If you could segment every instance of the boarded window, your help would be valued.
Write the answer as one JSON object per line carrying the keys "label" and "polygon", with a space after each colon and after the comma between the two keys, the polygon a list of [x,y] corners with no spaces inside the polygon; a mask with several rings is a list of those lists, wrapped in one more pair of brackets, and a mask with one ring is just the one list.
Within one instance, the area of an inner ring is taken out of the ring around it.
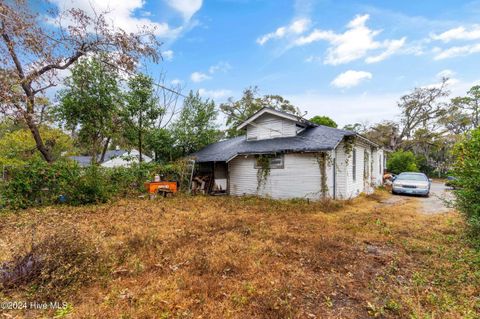
{"label": "boarded window", "polygon": [[[278,156],[273,156],[269,158],[269,168],[272,169],[283,169],[284,167],[284,156],[282,155],[276,155]],[[259,163],[259,159],[257,158],[254,166],[257,170],[258,169],[262,168],[262,165]]]}
{"label": "boarded window", "polygon": [[357,163],[356,154],[356,150],[355,147],[352,151],[352,173],[353,181],[357,180],[356,179]]}

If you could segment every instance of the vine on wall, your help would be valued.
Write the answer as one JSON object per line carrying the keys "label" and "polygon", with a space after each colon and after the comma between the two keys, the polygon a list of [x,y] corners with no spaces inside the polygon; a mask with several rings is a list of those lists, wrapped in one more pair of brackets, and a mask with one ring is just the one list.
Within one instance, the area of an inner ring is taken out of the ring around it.
{"label": "vine on wall", "polygon": [[344,146],[343,144],[345,155],[345,164],[348,165],[350,157],[352,156],[354,146],[355,142],[355,136],[346,136],[344,140]]}
{"label": "vine on wall", "polygon": [[322,198],[326,198],[327,195],[329,190],[328,188],[327,181],[327,174],[326,170],[327,166],[327,163],[331,163],[331,155],[325,152],[321,152],[316,154],[316,159],[319,166],[320,174],[321,174],[320,179],[321,187],[320,191],[321,191]]}
{"label": "vine on wall", "polygon": [[257,193],[263,185],[264,186],[265,186],[267,179],[270,174],[270,169],[271,171],[270,164],[270,156],[263,155],[259,155],[256,159],[258,168],[257,173]]}

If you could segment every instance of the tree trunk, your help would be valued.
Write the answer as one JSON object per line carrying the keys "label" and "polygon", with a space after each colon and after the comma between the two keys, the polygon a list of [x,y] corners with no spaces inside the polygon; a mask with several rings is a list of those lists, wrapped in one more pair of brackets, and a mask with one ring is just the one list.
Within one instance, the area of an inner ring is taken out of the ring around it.
{"label": "tree trunk", "polygon": [[109,136],[106,141],[103,148],[100,160],[100,163],[103,163],[105,158],[106,151],[108,150],[109,142],[110,144],[111,137]]}
{"label": "tree trunk", "polygon": [[24,118],[28,127],[32,134],[34,138],[36,145],[36,147],[41,154],[45,161],[49,163],[53,163],[53,158],[51,152],[51,150],[46,147],[42,139],[37,125],[32,117],[30,113],[25,113]]}

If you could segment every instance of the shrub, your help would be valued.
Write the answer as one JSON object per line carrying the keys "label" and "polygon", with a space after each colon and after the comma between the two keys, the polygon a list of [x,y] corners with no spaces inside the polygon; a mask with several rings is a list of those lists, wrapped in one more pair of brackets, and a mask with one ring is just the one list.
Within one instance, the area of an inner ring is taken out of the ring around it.
{"label": "shrub", "polygon": [[71,180],[71,186],[66,193],[66,198],[67,202],[73,205],[77,205],[101,203],[107,202],[115,193],[114,185],[109,181],[107,171],[97,165],[92,165],[88,167],[80,174],[76,180]]}
{"label": "shrub", "polygon": [[95,245],[83,235],[78,234],[78,230],[72,228],[61,229],[46,237],[27,251],[17,253],[10,261],[0,266],[0,287],[5,290],[30,288],[33,296],[51,299],[61,295],[67,289],[71,288],[77,284],[82,285],[88,284],[100,272],[99,253]]}
{"label": "shrub", "polygon": [[395,174],[398,174],[402,172],[415,172],[419,170],[416,164],[416,159],[414,154],[410,151],[406,151],[400,150],[392,153],[388,159],[387,164],[387,170]]}
{"label": "shrub", "polygon": [[480,128],[477,128],[455,145],[453,152],[456,159],[454,165],[453,174],[458,178],[455,182],[458,188],[455,192],[456,202],[456,206],[458,210],[465,214],[469,223],[473,228],[474,232],[480,238]]}
{"label": "shrub", "polygon": [[56,202],[60,196],[70,189],[72,181],[77,180],[81,172],[79,166],[74,162],[60,161],[50,164],[38,159],[39,160],[33,160],[24,165],[12,167],[8,170],[8,181],[3,181],[0,187],[0,207],[7,206],[15,209],[44,204],[50,204]]}
{"label": "shrub", "polygon": [[15,167],[10,167],[7,180],[0,183],[0,208],[7,207],[14,209],[20,209],[35,206],[48,205],[63,202],[73,205],[104,203],[115,197],[135,195],[144,192],[144,182],[153,179],[154,175],[163,175],[165,179],[180,181],[181,186],[186,187],[191,173],[187,172],[187,161],[179,161],[171,164],[161,165],[157,163],[148,163],[134,164],[129,167],[107,168],[95,165],[84,168],[79,167],[75,162],[64,160],[49,164],[41,160],[33,160],[27,164]]}

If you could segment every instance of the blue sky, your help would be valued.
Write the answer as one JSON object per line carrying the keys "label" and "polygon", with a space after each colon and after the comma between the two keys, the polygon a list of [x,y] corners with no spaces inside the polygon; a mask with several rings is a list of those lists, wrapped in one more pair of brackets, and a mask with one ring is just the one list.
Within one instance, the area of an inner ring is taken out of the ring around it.
{"label": "blue sky", "polygon": [[257,85],[261,94],[278,94],[287,98],[310,116],[327,114],[341,125],[357,122],[373,123],[386,119],[395,119],[398,114],[396,103],[400,96],[417,86],[436,85],[443,74],[450,77],[450,88],[453,95],[463,94],[471,86],[480,81],[480,1],[423,0],[419,1],[355,1],[299,0],[295,1],[225,0],[210,1],[194,0],[51,0],[60,8],[76,6],[89,10],[91,4],[101,9],[108,8],[112,19],[117,26],[131,31],[139,24],[156,25],[158,36],[163,43],[162,48],[164,59],[159,65],[145,64],[146,71],[154,76],[166,71],[167,81],[182,84],[185,90],[199,90],[203,96],[213,98],[218,104],[230,97],[238,98],[244,88]]}

